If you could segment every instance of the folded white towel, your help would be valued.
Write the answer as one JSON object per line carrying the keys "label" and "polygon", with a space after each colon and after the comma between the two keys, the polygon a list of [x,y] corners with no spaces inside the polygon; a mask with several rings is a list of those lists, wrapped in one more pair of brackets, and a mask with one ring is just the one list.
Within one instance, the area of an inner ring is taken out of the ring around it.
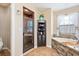
{"label": "folded white towel", "polygon": [[2,49],[3,43],[2,38],[0,38],[0,51]]}

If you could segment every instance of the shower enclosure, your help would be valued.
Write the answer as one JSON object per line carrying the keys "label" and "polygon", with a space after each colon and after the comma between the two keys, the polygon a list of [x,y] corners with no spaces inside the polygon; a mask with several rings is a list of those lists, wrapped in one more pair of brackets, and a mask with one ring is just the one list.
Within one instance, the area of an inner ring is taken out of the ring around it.
{"label": "shower enclosure", "polygon": [[30,49],[34,47],[34,12],[30,10],[27,8],[23,7],[23,52],[25,52]]}

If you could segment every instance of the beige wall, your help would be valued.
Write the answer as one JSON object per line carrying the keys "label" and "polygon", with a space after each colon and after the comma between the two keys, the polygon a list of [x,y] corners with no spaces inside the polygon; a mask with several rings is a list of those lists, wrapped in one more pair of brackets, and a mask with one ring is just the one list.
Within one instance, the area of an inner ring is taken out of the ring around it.
{"label": "beige wall", "polygon": [[55,32],[55,29],[53,29],[57,26],[55,26],[56,22],[55,17],[56,19],[55,14],[55,12],[52,8],[51,11],[51,35],[52,37]]}
{"label": "beige wall", "polygon": [[[13,29],[12,30],[12,37],[11,35],[12,39],[11,37],[13,43],[14,42],[13,44],[12,42],[12,55],[22,55],[23,53],[23,6],[30,9],[30,10],[34,11],[35,15],[34,16],[35,20],[34,18],[35,25],[34,23],[35,27],[34,25],[34,33],[35,31],[34,37],[35,41],[34,39],[34,47],[37,47],[37,20],[39,15],[39,11],[36,9],[38,8],[36,8],[30,4],[20,4],[22,3],[18,4],[19,3],[15,4],[12,4],[11,8],[12,6],[12,22],[11,20],[12,24],[13,25],[11,25]],[[18,9],[20,12],[17,12]]]}
{"label": "beige wall", "polygon": [[50,8],[46,10],[41,13],[45,15],[44,16],[46,21],[46,34],[47,32],[46,36],[47,34],[46,39],[46,43],[47,47],[51,47],[51,9]]}
{"label": "beige wall", "polygon": [[8,47],[10,50],[10,19],[11,21],[10,16],[11,18],[10,13],[10,7],[9,6],[5,7],[0,6],[0,37],[2,38],[4,45],[4,47]]}
{"label": "beige wall", "polygon": [[47,47],[51,47],[51,40],[56,27],[55,23],[56,25],[56,22],[55,17],[56,19],[55,14],[56,11],[51,8],[47,9],[41,13],[44,14],[45,18],[45,19],[47,23],[46,26],[47,24],[47,37],[46,35],[47,39]]}

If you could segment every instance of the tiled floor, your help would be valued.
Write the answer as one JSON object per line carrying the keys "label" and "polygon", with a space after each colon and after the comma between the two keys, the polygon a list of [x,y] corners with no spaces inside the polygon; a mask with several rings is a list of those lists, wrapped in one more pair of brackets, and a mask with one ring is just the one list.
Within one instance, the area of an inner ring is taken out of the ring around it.
{"label": "tiled floor", "polygon": [[24,57],[25,56],[58,56],[59,55],[55,49],[46,47],[41,47],[37,48],[33,48],[29,53],[25,53]]}

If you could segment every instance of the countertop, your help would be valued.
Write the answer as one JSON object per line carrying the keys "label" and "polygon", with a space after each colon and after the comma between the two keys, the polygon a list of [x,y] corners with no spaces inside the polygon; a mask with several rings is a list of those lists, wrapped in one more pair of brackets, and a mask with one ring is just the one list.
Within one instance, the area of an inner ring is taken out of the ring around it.
{"label": "countertop", "polygon": [[73,49],[79,52],[79,43],[77,43],[77,40],[75,40],[68,38],[62,38],[56,37],[52,37],[53,40],[55,40],[63,45]]}

